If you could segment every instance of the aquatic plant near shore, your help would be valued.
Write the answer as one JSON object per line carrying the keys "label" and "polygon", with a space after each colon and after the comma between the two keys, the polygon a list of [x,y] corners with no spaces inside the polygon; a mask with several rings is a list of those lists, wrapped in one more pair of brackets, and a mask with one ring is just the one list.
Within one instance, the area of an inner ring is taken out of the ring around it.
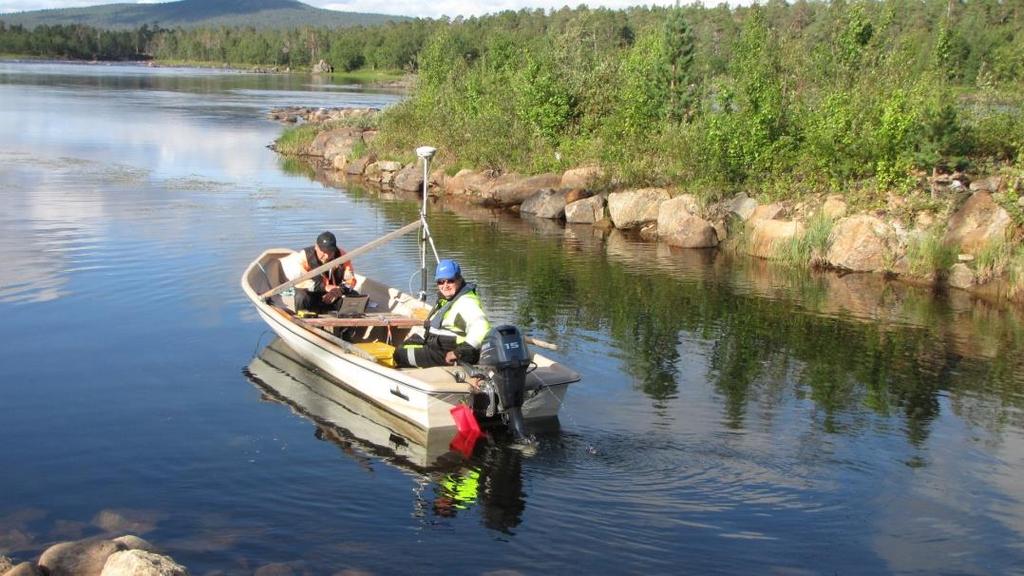
{"label": "aquatic plant near shore", "polygon": [[312,124],[303,124],[288,129],[274,142],[274,149],[279,153],[292,156],[297,155],[301,155],[306,147],[323,128]]}
{"label": "aquatic plant near shore", "polygon": [[826,257],[831,241],[831,234],[834,224],[834,219],[820,211],[808,220],[804,232],[778,245],[775,250],[775,257],[780,260],[789,264],[799,266],[809,266],[813,268],[827,267],[828,263]]}
{"label": "aquatic plant near shore", "polygon": [[934,228],[927,231],[911,237],[910,241],[908,242],[906,256],[910,272],[916,276],[929,277],[937,275],[943,275],[957,260],[957,248],[944,242],[939,229]]}

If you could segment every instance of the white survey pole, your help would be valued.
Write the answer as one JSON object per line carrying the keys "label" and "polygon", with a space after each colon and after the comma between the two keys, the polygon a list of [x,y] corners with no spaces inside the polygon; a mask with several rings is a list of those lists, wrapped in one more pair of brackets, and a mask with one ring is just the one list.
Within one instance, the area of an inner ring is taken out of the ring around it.
{"label": "white survey pole", "polygon": [[421,277],[422,283],[419,297],[421,301],[425,301],[427,296],[427,279],[426,256],[426,248],[429,232],[426,224],[429,178],[429,165],[432,158],[436,152],[436,148],[428,146],[421,146],[416,149],[416,155],[423,160],[423,179],[422,200],[420,216],[422,224],[420,238],[421,260]]}

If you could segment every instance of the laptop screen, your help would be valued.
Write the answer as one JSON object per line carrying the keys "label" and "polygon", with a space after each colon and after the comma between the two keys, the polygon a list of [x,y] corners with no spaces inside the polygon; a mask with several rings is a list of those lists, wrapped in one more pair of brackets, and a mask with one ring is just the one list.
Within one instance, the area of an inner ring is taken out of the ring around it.
{"label": "laptop screen", "polygon": [[368,301],[368,296],[363,295],[361,296],[345,296],[342,298],[342,302],[338,310],[338,315],[350,315],[361,314],[365,311]]}

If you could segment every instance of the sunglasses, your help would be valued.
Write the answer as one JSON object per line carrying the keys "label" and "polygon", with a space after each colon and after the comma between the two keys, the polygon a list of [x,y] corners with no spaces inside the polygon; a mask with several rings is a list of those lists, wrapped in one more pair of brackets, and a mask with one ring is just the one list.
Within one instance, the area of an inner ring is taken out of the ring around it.
{"label": "sunglasses", "polygon": [[441,280],[437,280],[436,283],[439,287],[440,286],[447,284],[456,284],[458,280],[454,279],[443,279]]}

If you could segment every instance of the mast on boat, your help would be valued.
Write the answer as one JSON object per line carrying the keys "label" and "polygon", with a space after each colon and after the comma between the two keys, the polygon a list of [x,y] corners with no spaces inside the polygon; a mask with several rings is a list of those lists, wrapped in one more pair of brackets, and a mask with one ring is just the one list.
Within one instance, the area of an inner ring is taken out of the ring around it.
{"label": "mast on boat", "polygon": [[416,155],[423,160],[423,174],[422,201],[420,214],[421,226],[420,242],[421,262],[421,278],[422,282],[419,297],[420,301],[426,301],[428,284],[427,278],[426,255],[426,247],[429,242],[436,262],[440,260],[431,236],[426,219],[427,209],[429,178],[429,169],[430,161],[437,151],[435,147],[421,146],[416,149]]}

